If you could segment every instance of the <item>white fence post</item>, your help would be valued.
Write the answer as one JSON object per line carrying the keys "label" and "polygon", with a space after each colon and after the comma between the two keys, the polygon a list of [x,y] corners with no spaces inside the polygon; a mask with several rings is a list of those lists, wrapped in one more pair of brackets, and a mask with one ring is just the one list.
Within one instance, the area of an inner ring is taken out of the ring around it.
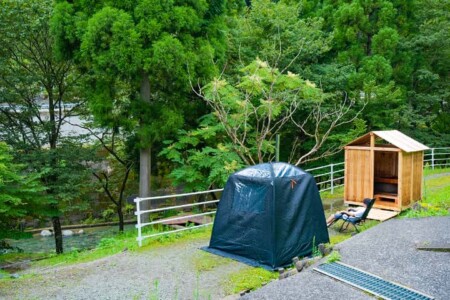
{"label": "white fence post", "polygon": [[137,224],[136,226],[138,230],[138,235],[137,240],[140,248],[142,245],[142,236],[141,221],[140,204],[140,197],[139,199],[138,197],[134,199],[134,201],[136,204],[136,213],[135,213],[137,217]]}
{"label": "white fence post", "polygon": [[331,194],[335,193],[334,192],[334,171],[333,164],[331,164],[330,167],[331,183]]}
{"label": "white fence post", "polygon": [[434,171],[434,148],[432,148],[431,151],[431,162],[432,168]]}

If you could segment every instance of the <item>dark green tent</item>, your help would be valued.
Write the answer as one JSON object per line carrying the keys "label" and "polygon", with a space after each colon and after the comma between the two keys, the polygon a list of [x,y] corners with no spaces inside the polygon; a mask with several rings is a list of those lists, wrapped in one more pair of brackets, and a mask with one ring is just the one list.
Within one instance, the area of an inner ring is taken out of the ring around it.
{"label": "dark green tent", "polygon": [[308,173],[294,166],[284,163],[266,163],[246,168],[231,175],[227,182],[220,201],[215,219],[209,247],[204,250],[242,261],[255,266],[261,266],[272,269],[289,264],[294,256],[305,256],[311,254],[313,247],[321,243],[329,243],[329,238],[321,199],[314,178]]}

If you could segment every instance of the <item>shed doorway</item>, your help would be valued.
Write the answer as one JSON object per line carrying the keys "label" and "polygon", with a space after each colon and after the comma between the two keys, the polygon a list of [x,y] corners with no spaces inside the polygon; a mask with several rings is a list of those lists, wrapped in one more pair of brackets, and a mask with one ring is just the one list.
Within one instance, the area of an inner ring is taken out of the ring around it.
{"label": "shed doorway", "polygon": [[398,178],[399,156],[399,152],[374,151],[374,198],[376,198],[379,205],[390,207],[390,206],[394,207],[398,206]]}

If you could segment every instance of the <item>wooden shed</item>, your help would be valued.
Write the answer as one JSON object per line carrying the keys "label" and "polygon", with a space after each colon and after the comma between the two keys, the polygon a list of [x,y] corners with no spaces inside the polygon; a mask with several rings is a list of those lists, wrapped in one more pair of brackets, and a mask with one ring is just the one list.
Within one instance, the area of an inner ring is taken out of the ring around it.
{"label": "wooden shed", "polygon": [[422,198],[423,152],[429,148],[396,130],[388,131],[374,131],[362,136],[345,146],[345,180],[344,203],[361,205],[364,198],[377,198],[373,207],[397,211],[401,211]]}

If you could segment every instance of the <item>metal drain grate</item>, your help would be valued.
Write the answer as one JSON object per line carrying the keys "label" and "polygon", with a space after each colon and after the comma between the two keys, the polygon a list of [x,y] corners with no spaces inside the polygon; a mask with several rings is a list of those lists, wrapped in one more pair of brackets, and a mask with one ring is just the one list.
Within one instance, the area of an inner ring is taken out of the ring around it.
{"label": "metal drain grate", "polygon": [[384,299],[412,300],[419,299],[434,299],[434,298],[424,294],[402,286],[382,279],[382,278],[376,276],[362,271],[344,264],[335,262],[320,265],[314,269],[314,270],[361,289]]}

